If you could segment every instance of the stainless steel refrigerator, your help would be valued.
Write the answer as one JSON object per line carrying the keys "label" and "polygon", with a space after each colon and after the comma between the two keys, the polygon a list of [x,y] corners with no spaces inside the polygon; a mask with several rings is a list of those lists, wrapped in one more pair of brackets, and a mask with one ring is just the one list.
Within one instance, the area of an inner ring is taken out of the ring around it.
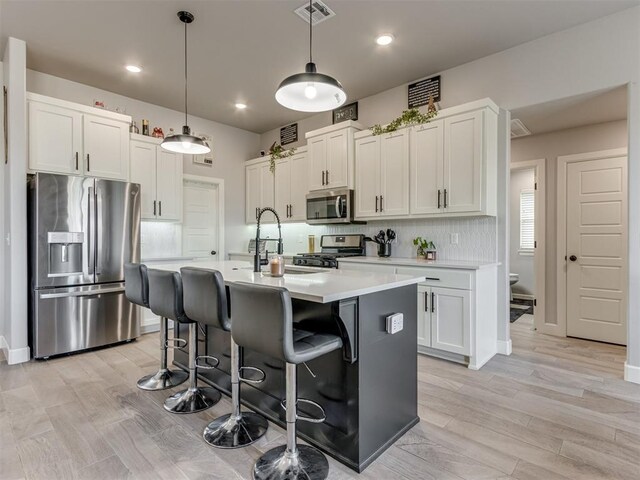
{"label": "stainless steel refrigerator", "polygon": [[29,200],[30,338],[32,353],[35,358],[43,358],[129,340],[139,336],[139,309],[127,300],[124,293],[124,263],[140,261],[140,188],[138,184],[84,177],[38,173],[29,177]]}

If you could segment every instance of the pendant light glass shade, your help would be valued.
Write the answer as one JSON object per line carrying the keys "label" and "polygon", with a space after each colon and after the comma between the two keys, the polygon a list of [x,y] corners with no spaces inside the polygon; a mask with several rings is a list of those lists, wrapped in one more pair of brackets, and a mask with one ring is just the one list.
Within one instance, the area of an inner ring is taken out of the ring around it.
{"label": "pendant light glass shade", "polygon": [[312,34],[313,30],[312,25],[314,9],[310,0],[308,8],[309,20],[309,61],[306,65],[305,72],[290,76],[281,82],[276,92],[275,97],[278,103],[289,109],[305,112],[320,112],[334,109],[345,103],[347,96],[340,82],[330,76],[318,72],[312,58]]}
{"label": "pendant light glass shade", "polygon": [[341,84],[335,79],[329,76],[316,72],[315,64],[308,63],[304,73],[295,74],[282,81],[275,95],[277,101],[282,105],[293,110],[305,112],[320,112],[334,109],[345,103],[347,97]]}
{"label": "pendant light glass shade", "polygon": [[171,152],[185,154],[205,154],[210,152],[209,146],[200,138],[190,134],[190,130],[188,126],[183,126],[183,134],[177,134],[166,137],[161,144],[161,147],[166,150]]}
{"label": "pendant light glass shade", "polygon": [[162,148],[171,152],[183,154],[205,154],[211,151],[209,147],[201,138],[191,135],[190,127],[186,125],[187,121],[187,95],[188,91],[187,86],[187,81],[188,77],[187,72],[187,25],[193,22],[194,16],[189,12],[182,11],[178,12],[179,19],[185,24],[184,41],[184,60],[185,90],[184,94],[185,108],[185,123],[182,134],[176,134],[165,138],[161,144]]}

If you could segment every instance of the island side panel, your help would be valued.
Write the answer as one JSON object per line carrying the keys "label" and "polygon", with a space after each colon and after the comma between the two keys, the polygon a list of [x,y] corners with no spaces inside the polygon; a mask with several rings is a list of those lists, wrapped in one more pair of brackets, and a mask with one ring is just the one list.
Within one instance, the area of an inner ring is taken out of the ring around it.
{"label": "island side panel", "polygon": [[[360,469],[362,470],[409,429],[419,421],[417,408],[417,285],[411,285],[359,297],[359,360],[359,411]],[[386,317],[396,313],[403,313],[403,330],[394,334],[386,333]]]}

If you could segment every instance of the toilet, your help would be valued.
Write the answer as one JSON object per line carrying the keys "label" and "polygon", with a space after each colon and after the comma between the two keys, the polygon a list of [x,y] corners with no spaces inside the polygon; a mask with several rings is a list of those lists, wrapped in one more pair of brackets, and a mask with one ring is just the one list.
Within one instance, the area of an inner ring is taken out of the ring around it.
{"label": "toilet", "polygon": [[[510,283],[511,287],[515,284],[518,282],[519,278],[519,274],[515,273],[510,273]],[[510,291],[510,299],[512,302],[513,298],[513,289],[511,288]]]}

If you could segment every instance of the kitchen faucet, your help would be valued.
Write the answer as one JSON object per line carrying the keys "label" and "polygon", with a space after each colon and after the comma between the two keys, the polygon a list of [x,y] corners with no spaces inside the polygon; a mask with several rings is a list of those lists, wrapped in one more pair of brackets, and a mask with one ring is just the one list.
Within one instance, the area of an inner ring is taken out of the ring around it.
{"label": "kitchen faucet", "polygon": [[[278,241],[277,250],[278,255],[282,255],[283,251],[283,246],[281,230],[281,222],[278,213],[272,207],[265,207],[259,211],[257,219],[257,226],[255,243],[256,245],[254,257],[254,272],[261,272],[261,265],[264,265],[268,264],[268,250],[266,250],[266,254],[267,258],[263,261],[260,257],[260,250],[259,246],[261,241]],[[278,227],[279,237],[277,240],[268,238],[264,239],[260,239],[260,220],[263,214],[268,211],[272,212],[275,215]]]}

